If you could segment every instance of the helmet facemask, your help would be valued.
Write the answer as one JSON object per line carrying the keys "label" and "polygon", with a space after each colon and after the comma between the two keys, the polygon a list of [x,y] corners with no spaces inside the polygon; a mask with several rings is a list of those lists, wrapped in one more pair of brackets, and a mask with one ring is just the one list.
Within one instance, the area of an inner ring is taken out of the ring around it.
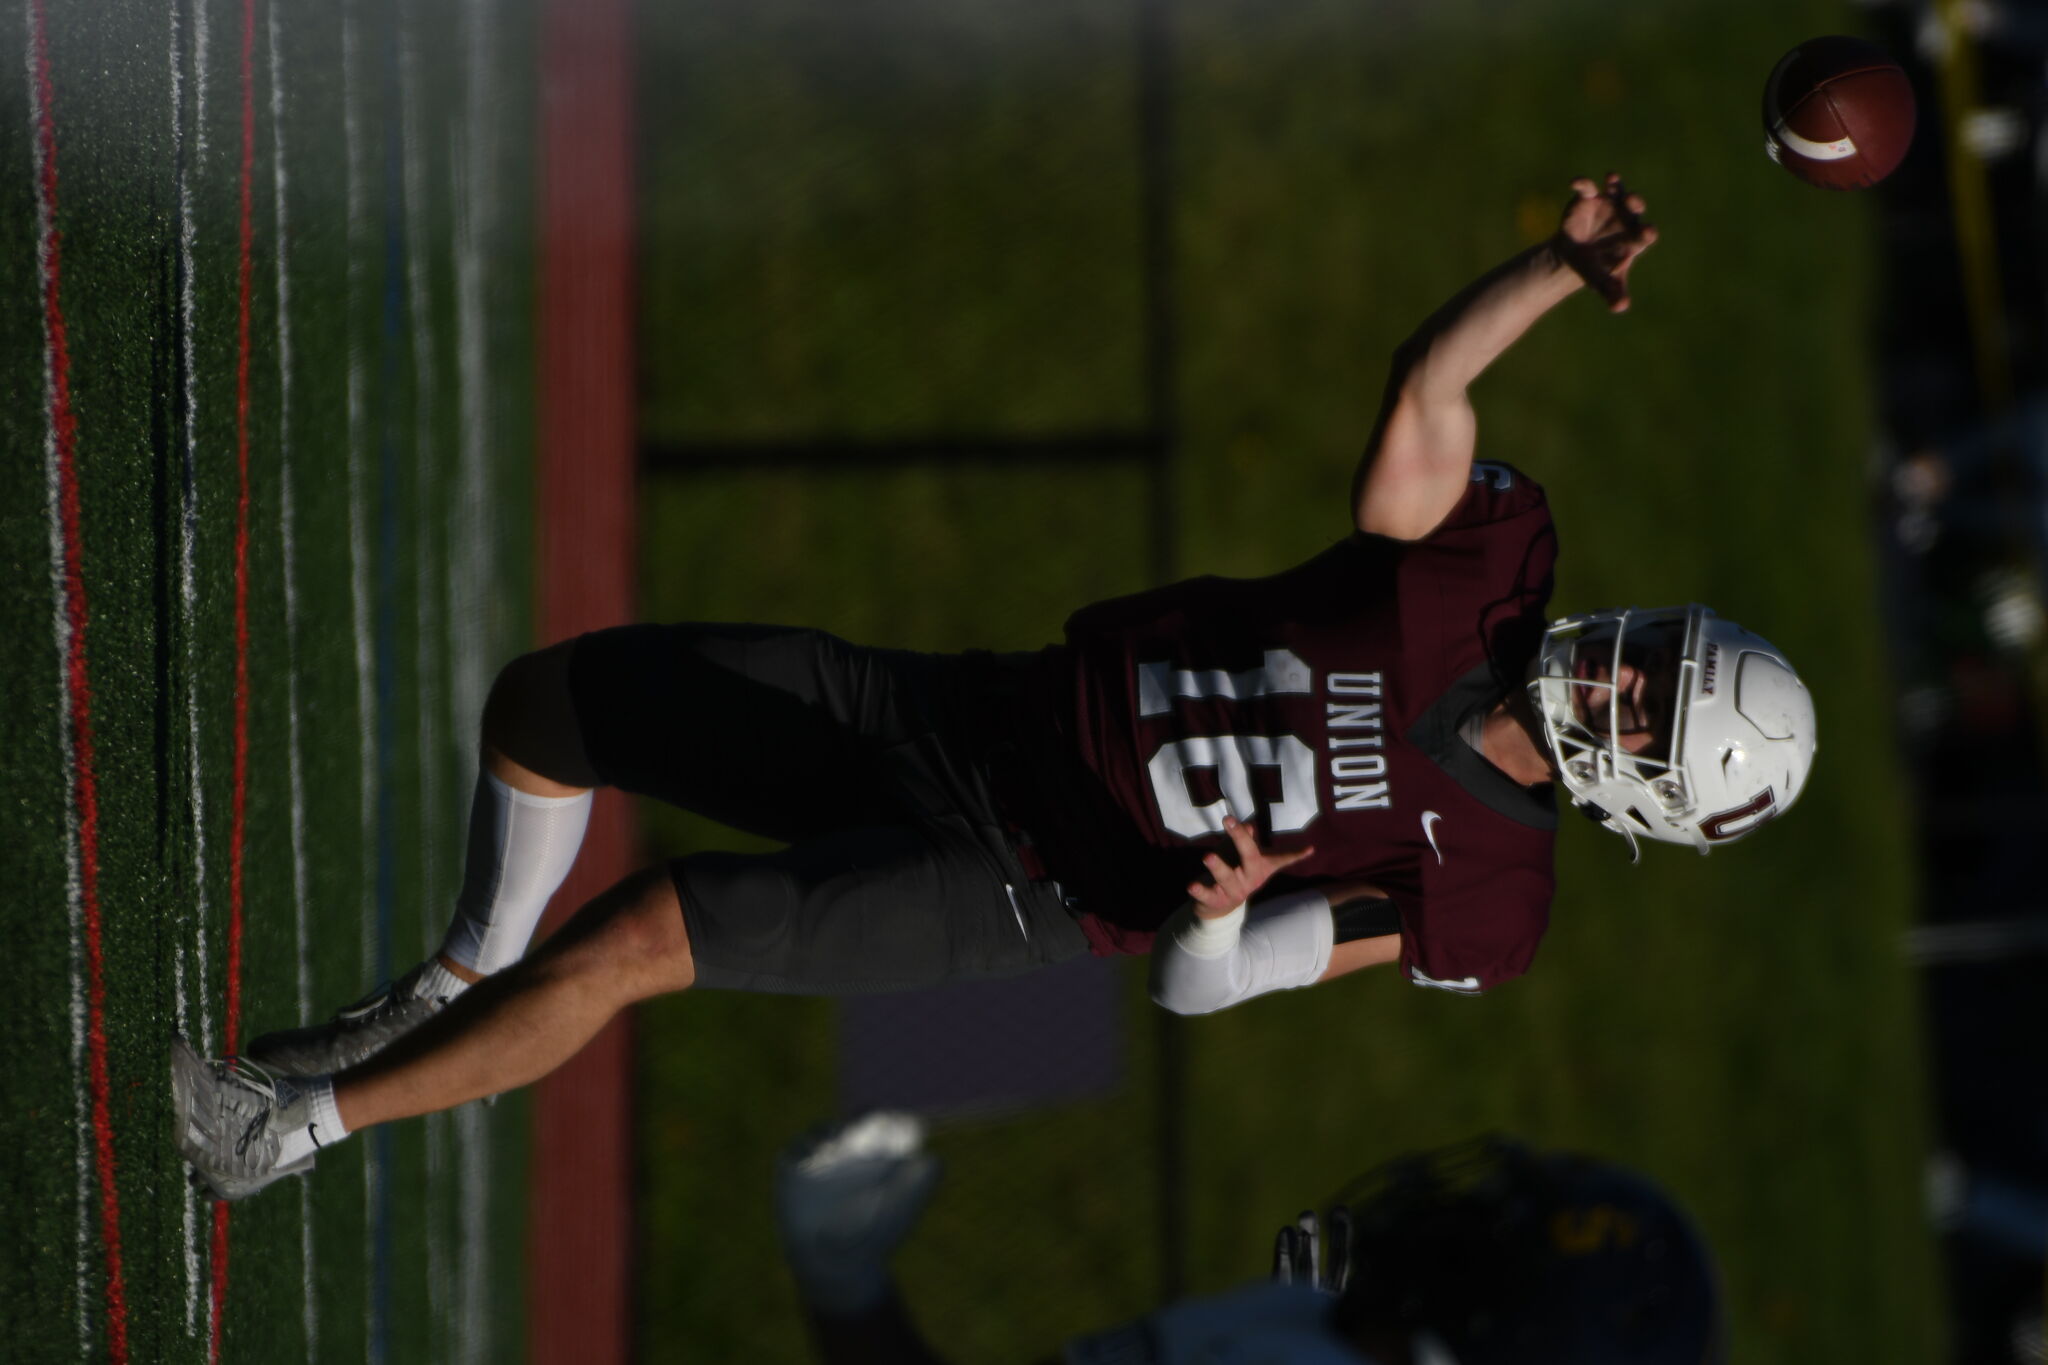
{"label": "helmet facemask", "polygon": [[1559,620],[1546,632],[1528,689],[1561,781],[1574,803],[1629,841],[1633,855],[1640,837],[1708,849],[1744,836],[1788,807],[1804,787],[1816,749],[1813,699],[1782,653],[1767,641],[1699,605],[1601,611]]}
{"label": "helmet facemask", "polygon": [[1632,856],[1639,856],[1637,837],[1705,845],[1682,830],[1699,802],[1685,765],[1686,727],[1699,668],[1706,608],[1691,606],[1602,612],[1561,620],[1546,634],[1528,690],[1562,781],[1575,803],[1630,842]]}

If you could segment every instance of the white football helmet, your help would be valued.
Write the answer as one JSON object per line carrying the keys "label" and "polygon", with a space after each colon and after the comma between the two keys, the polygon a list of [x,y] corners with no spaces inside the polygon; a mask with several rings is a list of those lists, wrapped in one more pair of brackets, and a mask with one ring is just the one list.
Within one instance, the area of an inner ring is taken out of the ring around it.
{"label": "white football helmet", "polygon": [[1810,694],[1779,649],[1700,605],[1685,607],[1607,610],[1561,618],[1546,632],[1528,688],[1565,788],[1574,802],[1626,839],[1636,855],[1638,837],[1691,845],[1702,852],[1742,836],[1790,806],[1806,782],[1816,748],[1815,713]]}

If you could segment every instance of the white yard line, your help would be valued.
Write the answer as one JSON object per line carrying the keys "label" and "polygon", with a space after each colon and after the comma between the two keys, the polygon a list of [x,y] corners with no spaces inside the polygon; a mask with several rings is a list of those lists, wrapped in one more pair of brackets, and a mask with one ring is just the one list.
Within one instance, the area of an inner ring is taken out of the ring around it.
{"label": "white yard line", "polygon": [[194,901],[192,909],[196,962],[198,1015],[195,1045],[204,1056],[215,1053],[212,1019],[208,1004],[209,958],[204,792],[197,693],[198,683],[196,548],[200,519],[198,484],[198,411],[195,260],[197,233],[190,169],[198,165],[204,152],[203,95],[207,74],[203,2],[194,35],[194,98],[201,115],[195,118],[195,145],[188,159],[182,146],[182,54],[176,50],[179,35],[173,6],[173,143],[178,149],[177,183],[180,218],[180,325],[182,340],[185,474],[181,499],[179,566],[188,740],[188,794],[192,810]]}
{"label": "white yard line", "polygon": [[453,652],[451,693],[457,734],[477,734],[488,686],[497,662],[492,650],[501,644],[491,626],[500,618],[488,596],[494,589],[492,520],[488,480],[488,460],[494,434],[491,423],[493,393],[487,347],[490,330],[484,269],[497,225],[495,54],[492,50],[489,0],[473,0],[464,7],[469,78],[463,114],[451,159],[456,193],[453,209],[459,416],[457,492],[451,511],[451,542],[462,551],[450,565],[448,611]]}
{"label": "white yard line", "polygon": [[[284,136],[284,84],[279,41],[279,5],[271,4],[266,11],[272,136],[277,312],[277,358],[279,389],[278,454],[280,485],[280,529],[287,654],[286,680],[290,837],[296,958],[296,1019],[303,1023],[313,1016],[300,715],[297,680],[299,611],[296,587],[295,502],[292,475],[291,414],[291,357],[287,159]],[[317,1360],[319,1343],[312,1205],[309,1181],[300,1181],[302,1278],[302,1318],[308,1364]]]}
{"label": "white yard line", "polygon": [[307,908],[307,871],[299,700],[297,681],[299,613],[296,579],[295,509],[290,422],[292,389],[286,159],[283,132],[284,105],[278,42],[279,5],[268,6],[269,57],[272,80],[270,107],[273,129],[279,414],[280,529],[286,626],[289,801],[295,927],[297,942],[296,967],[297,1007],[303,1021],[313,1009]]}
{"label": "white yard line", "polygon": [[[46,315],[43,341],[44,459],[45,463],[61,770],[58,780],[65,794],[65,843],[69,994],[74,1105],[76,1217],[74,1235],[76,1321],[80,1359],[90,1356],[92,1343],[90,1249],[91,1175],[86,1069],[86,1010],[83,934],[83,882],[78,845],[80,816],[75,796],[76,750],[71,717],[68,665],[71,638],[61,504],[61,468],[56,420],[55,353]],[[43,116],[37,55],[41,34],[35,5],[24,5],[27,28],[26,56],[35,203],[39,302],[48,298],[51,267],[49,249],[53,211],[45,187],[46,161],[40,132]]]}
{"label": "white yard line", "polygon": [[[359,915],[360,982],[372,981],[377,968],[376,892],[377,870],[376,834],[374,650],[372,646],[370,568],[367,540],[367,473],[363,447],[368,438],[366,380],[358,320],[364,297],[362,258],[371,241],[364,222],[366,207],[364,154],[356,104],[361,77],[356,0],[343,0],[341,48],[346,185],[347,309],[348,357],[347,388],[348,533],[350,552],[351,606],[359,729],[360,838],[362,858]],[[366,1134],[363,1150],[365,1234],[365,1319],[374,1319],[376,1285],[375,1242],[378,1178],[374,1144]],[[374,1331],[366,1338],[366,1358],[375,1359],[377,1344]]]}
{"label": "white yard line", "polygon": [[[199,1307],[201,1298],[200,1233],[198,1225],[199,1194],[188,1183],[181,1188],[181,1248],[185,1282],[186,1314],[185,1329],[188,1336],[197,1336],[199,1328]],[[187,1008],[186,964],[183,944],[178,944],[174,961],[174,988],[179,1032],[183,1032]]]}
{"label": "white yard line", "polygon": [[[196,163],[208,150],[205,114],[206,108],[206,54],[210,46],[208,8],[207,0],[190,0],[193,12],[194,50],[197,62],[194,88],[195,114],[194,118],[195,140],[194,157]],[[181,0],[171,0],[174,8]]]}
{"label": "white yard line", "polygon": [[[401,215],[404,223],[407,307],[414,374],[412,426],[415,517],[416,741],[419,747],[419,880],[413,900],[420,909],[421,957],[436,951],[447,926],[441,884],[441,848],[447,822],[441,807],[443,788],[440,709],[446,702],[443,625],[436,590],[436,564],[446,553],[446,538],[432,518],[440,466],[437,424],[437,334],[434,326],[431,269],[434,241],[428,212],[432,193],[426,174],[429,152],[422,126],[425,117],[418,26],[425,21],[425,6],[399,6],[399,34]],[[445,1182],[450,1126],[446,1113],[429,1115],[425,1128],[427,1211],[423,1229],[427,1269],[427,1299],[433,1332],[445,1334],[449,1322],[447,1288],[451,1281],[448,1249],[439,1212],[449,1198]]]}
{"label": "white yard line", "polygon": [[347,387],[351,601],[359,727],[360,830],[364,860],[360,942],[363,980],[367,982],[377,969],[375,907],[376,839],[374,647],[372,643],[370,557],[367,541],[367,472],[364,447],[368,437],[366,375],[356,324],[364,290],[361,259],[370,239],[363,220],[366,208],[365,171],[355,99],[361,77],[356,28],[356,4],[348,0],[343,10],[342,45],[346,179],[348,310],[349,341]]}
{"label": "white yard line", "polygon": [[488,1112],[481,1104],[468,1104],[456,1112],[461,1169],[458,1175],[460,1233],[463,1258],[457,1314],[459,1361],[478,1364],[498,1358],[488,1337],[495,1325],[490,1315],[489,1289],[492,1283],[488,1275],[491,1154]]}
{"label": "white yard line", "polygon": [[[178,1030],[191,1035],[201,1055],[213,1055],[211,1015],[208,1005],[208,960],[205,804],[198,702],[196,546],[198,526],[195,248],[197,232],[191,178],[204,147],[203,116],[198,119],[194,146],[187,147],[183,120],[186,54],[179,3],[169,5],[171,139],[179,214],[180,322],[184,420],[179,541],[179,586],[187,750],[186,792],[191,814],[193,873],[189,919],[175,942],[174,968]],[[187,1186],[181,1214],[181,1248],[185,1282],[185,1331],[195,1338],[211,1328],[200,1320],[203,1306],[199,1194]],[[204,4],[194,20],[194,97],[203,112],[206,52]],[[187,938],[192,944],[196,977],[188,994]],[[194,998],[198,1006],[197,1029],[189,1011]]]}
{"label": "white yard line", "polygon": [[[492,535],[486,465],[491,439],[487,301],[483,271],[496,221],[496,71],[488,0],[471,0],[461,10],[467,83],[451,157],[458,372],[457,492],[451,511],[450,543],[457,548],[448,577],[448,616],[452,649],[451,698],[456,735],[476,735],[496,653],[490,625],[496,618],[485,595],[491,591]],[[459,1248],[456,1329],[462,1363],[488,1361],[490,1128],[484,1108],[472,1104],[458,1112],[456,1124]]]}
{"label": "white yard line", "polygon": [[420,883],[416,900],[421,907],[422,956],[437,949],[446,927],[438,910],[442,813],[439,709],[444,696],[440,607],[434,589],[436,552],[445,555],[445,538],[430,520],[438,468],[436,337],[432,312],[430,190],[426,182],[427,151],[421,127],[423,101],[416,26],[421,20],[418,8],[400,15],[401,210],[406,229],[405,273],[414,370],[413,463],[417,561],[415,581],[417,684],[417,741],[420,747]]}

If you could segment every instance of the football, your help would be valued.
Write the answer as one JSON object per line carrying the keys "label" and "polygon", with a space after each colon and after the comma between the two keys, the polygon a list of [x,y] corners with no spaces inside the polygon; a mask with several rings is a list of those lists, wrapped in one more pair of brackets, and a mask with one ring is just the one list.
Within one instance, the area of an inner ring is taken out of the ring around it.
{"label": "football", "polygon": [[1796,177],[1816,187],[1840,190],[1866,188],[1877,184],[1902,162],[1911,144],[1916,123],[1915,97],[1907,74],[1898,62],[1876,44],[1852,36],[1823,36],[1798,44],[1779,61],[1766,84],[1763,106],[1767,153]]}

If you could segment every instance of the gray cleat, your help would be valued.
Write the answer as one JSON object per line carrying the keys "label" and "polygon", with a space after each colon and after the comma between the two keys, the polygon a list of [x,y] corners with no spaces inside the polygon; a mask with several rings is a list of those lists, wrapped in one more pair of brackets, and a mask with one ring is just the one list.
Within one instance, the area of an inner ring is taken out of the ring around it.
{"label": "gray cleat", "polygon": [[382,985],[361,1000],[341,1010],[327,1023],[266,1034],[249,1043],[244,1054],[271,1071],[284,1076],[334,1075],[364,1061],[435,1014],[447,1003],[446,999],[418,994],[417,986],[428,965],[424,963],[395,982]]}
{"label": "gray cleat", "polygon": [[172,1041],[171,1076],[178,1151],[192,1167],[191,1183],[222,1200],[240,1200],[287,1176],[310,1171],[315,1159],[310,1153],[287,1165],[278,1163],[284,1137],[308,1126],[312,1109],[306,1094],[287,1080],[245,1060],[211,1061],[201,1058],[180,1036]]}

